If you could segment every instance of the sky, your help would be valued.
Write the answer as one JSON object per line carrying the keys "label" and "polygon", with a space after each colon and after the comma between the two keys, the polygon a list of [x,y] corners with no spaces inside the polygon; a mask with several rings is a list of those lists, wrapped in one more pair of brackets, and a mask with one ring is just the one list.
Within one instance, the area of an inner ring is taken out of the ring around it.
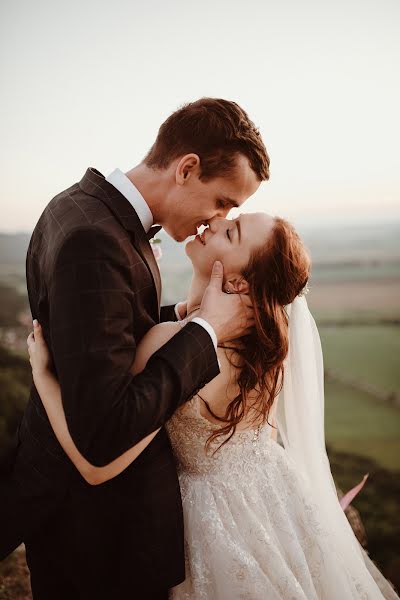
{"label": "sky", "polygon": [[116,167],[127,170],[140,162],[153,142],[162,121],[181,104],[205,96],[223,97],[240,103],[260,129],[271,158],[271,177],[240,211],[264,210],[290,219],[296,224],[356,223],[400,220],[400,34],[400,2],[396,0],[205,0],[196,3],[179,0],[141,1],[131,0],[2,0],[0,4],[0,170],[1,176],[0,231],[31,231],[49,199],[80,179],[89,165],[107,174]]}

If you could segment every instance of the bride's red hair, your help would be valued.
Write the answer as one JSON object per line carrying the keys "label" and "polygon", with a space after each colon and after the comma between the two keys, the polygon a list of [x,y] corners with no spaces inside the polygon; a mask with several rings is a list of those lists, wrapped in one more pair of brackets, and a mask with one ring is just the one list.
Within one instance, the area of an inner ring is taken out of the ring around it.
{"label": "bride's red hair", "polygon": [[309,278],[311,262],[309,256],[301,239],[291,224],[280,218],[275,218],[273,228],[267,243],[258,248],[252,255],[246,268],[242,273],[249,285],[249,295],[253,304],[255,316],[255,326],[251,334],[241,339],[241,344],[235,347],[231,358],[232,364],[239,367],[237,381],[240,392],[230,403],[223,418],[216,416],[206,402],[209,413],[224,424],[210,436],[207,445],[217,439],[223,439],[220,447],[229,441],[235,432],[237,426],[246,416],[256,425],[266,422],[274,400],[281,390],[284,374],[283,364],[288,351],[288,319],[285,306],[291,303],[305,287]]}

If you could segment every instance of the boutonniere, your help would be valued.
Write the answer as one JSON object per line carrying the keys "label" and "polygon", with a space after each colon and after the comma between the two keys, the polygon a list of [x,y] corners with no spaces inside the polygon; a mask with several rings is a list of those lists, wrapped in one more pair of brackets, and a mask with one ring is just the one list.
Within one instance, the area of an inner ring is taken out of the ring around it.
{"label": "boutonniere", "polygon": [[160,260],[162,256],[162,252],[161,245],[162,240],[158,238],[150,240],[150,242],[155,259],[158,261]]}

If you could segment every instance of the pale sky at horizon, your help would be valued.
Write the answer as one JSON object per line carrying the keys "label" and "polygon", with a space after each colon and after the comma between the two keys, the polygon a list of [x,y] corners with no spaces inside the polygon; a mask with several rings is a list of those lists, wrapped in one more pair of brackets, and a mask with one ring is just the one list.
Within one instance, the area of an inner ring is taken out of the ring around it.
{"label": "pale sky at horizon", "polygon": [[0,7],[0,74],[2,87],[0,120],[1,208],[0,231],[32,230],[46,203],[58,192],[80,179],[88,166],[94,166],[105,174],[117,167],[127,170],[139,162],[151,145],[162,121],[182,103],[204,96],[226,97],[240,103],[259,127],[271,157],[271,178],[246,205],[246,210],[263,210],[292,219],[296,224],[333,221],[354,222],[360,219],[370,221],[400,219],[400,118],[400,3],[396,0],[246,0],[206,0],[196,5],[177,0],[141,3],[127,0],[101,1],[3,0]]}

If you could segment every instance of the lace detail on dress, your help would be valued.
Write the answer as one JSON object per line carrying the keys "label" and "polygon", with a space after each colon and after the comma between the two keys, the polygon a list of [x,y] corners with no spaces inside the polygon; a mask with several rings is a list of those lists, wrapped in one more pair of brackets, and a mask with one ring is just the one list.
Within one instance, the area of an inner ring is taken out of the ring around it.
{"label": "lace detail on dress", "polygon": [[232,439],[215,454],[212,453],[220,446],[221,440],[214,440],[206,453],[205,446],[209,437],[219,426],[211,422],[200,414],[199,396],[195,396],[175,413],[167,424],[167,428],[177,462],[178,473],[183,473],[195,475],[216,475],[220,477],[222,472],[230,471],[230,479],[236,474],[248,472],[258,451],[258,444],[253,442],[256,434],[256,442],[262,437],[267,442],[271,427],[267,425],[261,429],[260,428],[236,432]]}
{"label": "lace detail on dress", "polygon": [[[272,427],[267,424],[257,429],[236,432],[230,441],[213,454],[213,450],[220,445],[220,441],[213,442],[209,452],[205,452],[205,443],[217,426],[201,415],[198,397],[194,397],[176,412],[168,422],[167,427],[176,459],[182,494],[185,525],[186,581],[169,592],[172,600],[267,600],[369,600],[383,597],[372,581],[372,594],[371,583],[357,580],[346,569],[327,534],[312,498],[312,494],[283,449],[271,437]],[[369,576],[365,568],[367,582]]]}

